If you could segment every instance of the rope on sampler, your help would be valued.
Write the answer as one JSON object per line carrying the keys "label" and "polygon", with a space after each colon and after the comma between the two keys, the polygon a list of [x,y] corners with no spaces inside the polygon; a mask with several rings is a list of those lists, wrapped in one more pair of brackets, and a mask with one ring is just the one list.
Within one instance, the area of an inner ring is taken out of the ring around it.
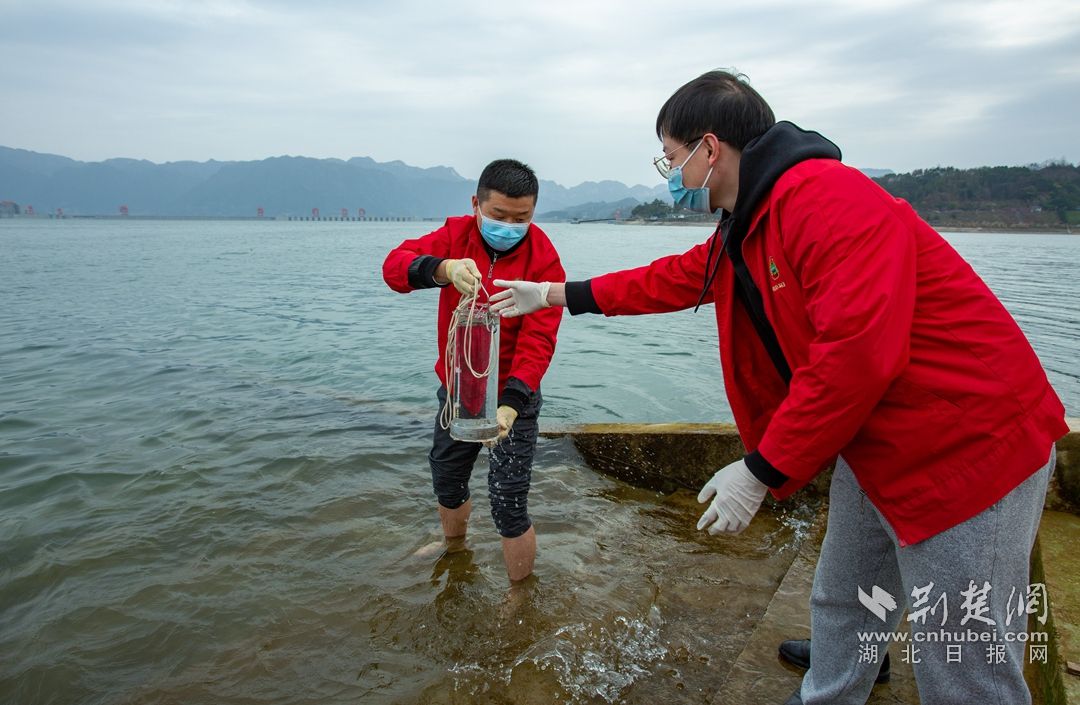
{"label": "rope on sampler", "polygon": [[[461,297],[451,316],[447,339],[444,367],[447,391],[445,403],[440,413],[440,426],[447,431],[456,417],[456,412],[453,404],[454,386],[453,372],[457,367],[457,330],[464,314],[466,327],[471,326],[474,320],[479,294],[482,289],[486,298],[489,294],[481,281],[471,295]],[[478,372],[472,366],[472,336],[467,334],[462,346],[466,367],[475,378],[481,378],[491,374],[498,359],[498,351],[490,351],[488,358],[488,365],[484,371]]]}

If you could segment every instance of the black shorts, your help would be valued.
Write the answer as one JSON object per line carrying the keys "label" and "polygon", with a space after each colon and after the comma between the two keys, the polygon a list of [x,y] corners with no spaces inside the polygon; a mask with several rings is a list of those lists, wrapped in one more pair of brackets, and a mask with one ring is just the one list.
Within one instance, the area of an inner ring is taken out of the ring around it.
{"label": "black shorts", "polygon": [[[538,415],[543,403],[542,396],[539,390],[530,394],[528,402],[518,416],[508,436],[490,449],[488,483],[492,519],[500,535],[505,538],[515,538],[525,533],[532,524],[527,509],[527,501],[531,478],[531,470],[538,434]],[[429,457],[434,492],[441,506],[455,510],[470,498],[469,482],[474,464],[482,447],[480,443],[454,440],[442,427],[437,415],[435,424],[433,444]],[[441,386],[437,394],[441,411],[446,398],[446,388]]]}

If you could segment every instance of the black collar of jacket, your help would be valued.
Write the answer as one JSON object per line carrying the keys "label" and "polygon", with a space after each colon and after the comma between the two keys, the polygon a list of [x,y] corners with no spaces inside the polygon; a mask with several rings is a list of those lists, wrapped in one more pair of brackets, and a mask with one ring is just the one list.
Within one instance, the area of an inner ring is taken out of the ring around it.
{"label": "black collar of jacket", "polygon": [[737,266],[742,264],[741,245],[748,232],[749,224],[760,201],[767,196],[778,179],[789,169],[802,161],[817,158],[841,159],[841,151],[835,144],[816,132],[804,130],[789,121],[781,121],[745,146],[740,157],[738,194],[733,212],[723,211],[710,245],[701,295],[696,310],[711,286],[718,268],[720,257],[712,261],[714,245],[718,237],[723,244],[723,248]]}
{"label": "black collar of jacket", "polygon": [[806,131],[789,122],[780,122],[746,145],[740,158],[738,195],[733,212],[724,213],[712,238],[706,263],[705,276],[698,306],[707,294],[718,271],[721,254],[717,254],[715,264],[711,261],[716,239],[720,238],[734,270],[735,295],[743,304],[762,344],[786,385],[791,379],[792,371],[784,356],[775,332],[765,313],[762,297],[742,257],[742,244],[747,234],[752,217],[759,204],[769,193],[781,175],[800,162],[813,158],[841,159],[841,153],[837,146],[816,132]]}
{"label": "black collar of jacket", "polygon": [[723,217],[731,221],[724,248],[731,254],[733,249],[741,254],[739,247],[745,237],[754,213],[761,200],[766,197],[780,177],[795,165],[809,159],[821,158],[841,160],[841,151],[835,144],[816,132],[804,130],[790,122],[780,121],[760,136],[750,141],[743,150],[740,161],[738,194],[734,209],[730,214],[725,212]]}

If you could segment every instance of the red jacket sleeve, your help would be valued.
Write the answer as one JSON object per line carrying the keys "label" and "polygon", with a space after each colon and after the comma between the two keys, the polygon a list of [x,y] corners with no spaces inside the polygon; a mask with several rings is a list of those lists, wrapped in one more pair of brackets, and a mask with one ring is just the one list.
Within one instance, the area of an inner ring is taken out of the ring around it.
{"label": "red jacket sleeve", "polygon": [[915,303],[916,267],[915,235],[899,217],[889,196],[859,173],[841,167],[810,178],[782,197],[779,205],[784,249],[805,292],[807,312],[815,333],[809,347],[807,362],[794,369],[788,394],[769,423],[757,451],[786,476],[803,482],[811,478],[850,442],[893,381],[908,364]]}
{"label": "red jacket sleeve", "polygon": [[[690,308],[696,305],[703,289],[710,239],[681,254],[660,258],[645,266],[602,275],[591,280],[592,294],[601,311],[607,316],[648,314],[671,312]],[[717,241],[713,249],[711,265],[715,265],[717,258],[723,255],[719,234],[714,234]],[[714,302],[711,287],[702,300],[702,304]]]}
{"label": "red jacket sleeve", "polygon": [[390,288],[400,293],[407,293],[415,289],[409,282],[409,267],[418,257],[426,255],[442,258],[449,258],[450,238],[448,227],[446,225],[420,238],[406,240],[388,254],[383,264],[383,277]]}
{"label": "red jacket sleeve", "polygon": [[[541,381],[549,366],[555,350],[558,329],[560,325],[564,308],[553,306],[523,317],[509,376],[515,377],[525,384],[534,392],[539,388]],[[558,256],[554,255],[546,264],[535,273],[529,272],[530,278],[540,281],[565,282],[566,276]]]}

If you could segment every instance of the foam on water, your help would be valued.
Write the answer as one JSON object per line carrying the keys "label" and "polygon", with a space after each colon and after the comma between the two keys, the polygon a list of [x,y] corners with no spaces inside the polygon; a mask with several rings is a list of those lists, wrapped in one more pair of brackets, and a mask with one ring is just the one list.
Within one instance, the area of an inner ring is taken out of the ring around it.
{"label": "foam on water", "polygon": [[621,694],[639,678],[649,676],[656,661],[667,655],[668,651],[661,641],[660,631],[661,623],[659,609],[653,605],[646,620],[621,615],[616,617],[613,624],[579,623],[559,628],[551,638],[539,642],[517,660],[507,677],[508,684],[517,668],[534,667],[542,671],[551,671],[574,703],[598,697],[610,703],[619,701]]}

